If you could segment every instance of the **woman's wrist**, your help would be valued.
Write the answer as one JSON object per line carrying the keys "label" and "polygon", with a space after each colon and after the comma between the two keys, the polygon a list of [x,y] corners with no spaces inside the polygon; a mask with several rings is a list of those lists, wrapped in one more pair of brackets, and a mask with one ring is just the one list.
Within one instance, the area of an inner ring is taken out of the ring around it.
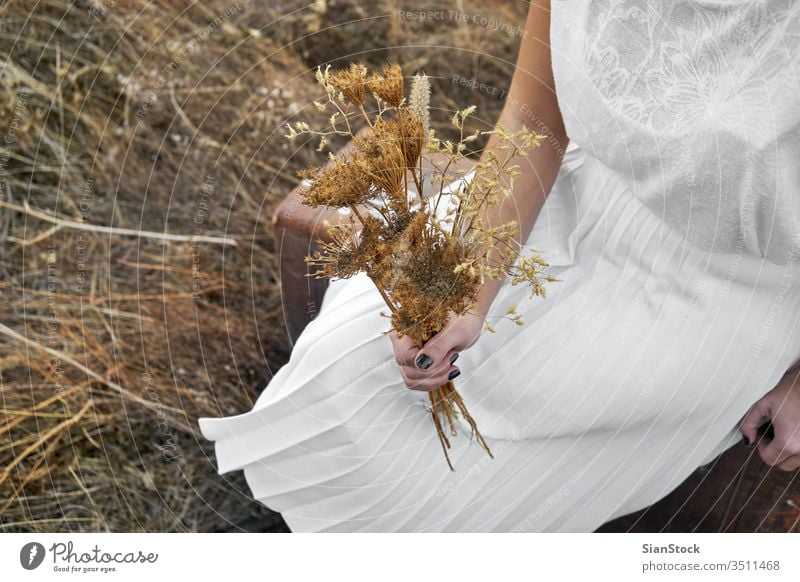
{"label": "woman's wrist", "polygon": [[489,313],[492,304],[497,295],[502,284],[502,280],[487,280],[481,288],[476,297],[475,302],[474,313],[483,319],[486,319]]}

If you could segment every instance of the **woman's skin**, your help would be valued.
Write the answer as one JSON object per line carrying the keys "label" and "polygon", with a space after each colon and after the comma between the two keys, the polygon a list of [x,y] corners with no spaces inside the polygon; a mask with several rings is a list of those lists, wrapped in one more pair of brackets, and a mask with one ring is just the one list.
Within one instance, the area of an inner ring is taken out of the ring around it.
{"label": "woman's skin", "polygon": [[[744,418],[740,426],[745,442],[751,445],[757,445],[759,455],[765,463],[786,471],[792,471],[800,468],[800,363],[787,371],[777,386],[756,402]],[[774,436],[771,440],[757,437],[757,429],[769,418],[774,428]]]}
{"label": "woman's skin", "polygon": [[[498,208],[488,209],[486,217],[490,225],[499,225],[513,220],[519,222],[520,232],[516,240],[521,243],[527,239],[558,173],[568,141],[556,97],[550,55],[550,0],[533,0],[529,10],[514,76],[498,123],[512,130],[525,126],[548,137],[520,165],[521,174],[514,183],[513,195]],[[457,376],[460,371],[453,363],[459,352],[471,347],[479,337],[491,305],[501,286],[501,281],[489,280],[480,290],[474,310],[462,316],[452,316],[446,328],[428,341],[423,349],[417,349],[408,336],[398,337],[394,332],[390,335],[398,365],[406,385],[412,390],[431,391]],[[757,444],[760,457],[767,464],[788,471],[800,469],[800,364],[790,370],[773,390],[757,401],[743,419],[740,428],[746,442]],[[758,438],[757,429],[768,418],[772,421],[775,435],[773,439]],[[491,138],[486,149],[491,150],[496,141]]]}

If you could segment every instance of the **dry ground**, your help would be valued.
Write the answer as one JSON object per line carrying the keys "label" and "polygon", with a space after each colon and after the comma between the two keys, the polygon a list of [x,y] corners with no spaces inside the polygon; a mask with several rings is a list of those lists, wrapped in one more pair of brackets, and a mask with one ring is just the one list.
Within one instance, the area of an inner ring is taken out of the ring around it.
{"label": "dry ground", "polygon": [[[356,60],[375,65],[396,58],[409,74],[421,70],[435,79],[436,123],[443,127],[453,109],[476,103],[483,124],[493,123],[509,81],[526,7],[522,2],[500,0],[421,2],[334,0],[312,2],[147,0],[7,0],[0,7],[0,341],[0,531],[159,531],[282,530],[281,520],[250,499],[241,475],[216,476],[212,448],[198,436],[196,418],[246,411],[291,350],[283,325],[271,223],[274,207],[297,182],[295,173],[316,158],[312,148],[291,149],[282,136],[286,121],[313,118],[313,67]],[[165,240],[165,235],[202,235],[210,240]],[[434,10],[432,17],[422,19],[411,11]]]}

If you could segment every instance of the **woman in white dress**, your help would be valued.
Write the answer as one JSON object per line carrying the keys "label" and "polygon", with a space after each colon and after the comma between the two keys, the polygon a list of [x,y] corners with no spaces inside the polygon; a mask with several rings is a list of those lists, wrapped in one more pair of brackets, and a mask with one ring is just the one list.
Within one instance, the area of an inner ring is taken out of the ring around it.
{"label": "woman in white dress", "polygon": [[[757,442],[762,460],[787,471],[800,468],[800,384],[792,370],[800,355],[800,4],[791,0],[646,2],[552,0],[532,3],[515,73],[500,122],[513,128],[524,124],[548,136],[547,143],[530,154],[510,201],[494,214],[498,220],[518,219],[525,244],[542,250],[559,282],[549,284],[547,298],[528,298],[528,289],[504,282],[484,287],[476,313],[458,318],[420,351],[388,334],[383,301],[365,275],[331,283],[318,316],[302,333],[288,363],[276,374],[251,411],[236,416],[199,420],[203,436],[214,441],[219,473],[242,469],[255,498],[283,515],[292,531],[591,531],[612,518],[640,509],[666,495],[692,472],[743,437],[754,443],[757,428],[770,418],[775,436]],[[456,384],[496,457],[490,460],[465,428],[454,442],[450,454],[457,471],[449,471],[426,406],[427,392],[458,373]],[[515,304],[525,326],[499,317]],[[497,333],[479,332],[487,315]]]}

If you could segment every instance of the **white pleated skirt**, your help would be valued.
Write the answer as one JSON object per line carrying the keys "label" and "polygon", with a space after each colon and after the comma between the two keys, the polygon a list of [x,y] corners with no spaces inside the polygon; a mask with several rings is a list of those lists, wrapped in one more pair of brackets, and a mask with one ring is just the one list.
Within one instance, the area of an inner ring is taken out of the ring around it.
{"label": "white pleated skirt", "polygon": [[590,532],[610,519],[651,505],[740,438],[737,425],[750,406],[775,385],[800,354],[798,265],[777,265],[752,255],[708,253],[692,246],[637,201],[634,186],[573,144],[527,243],[542,252],[559,282],[548,284],[548,297],[530,298],[529,287],[503,284],[492,311],[500,317],[514,304],[526,325],[500,318],[491,320],[497,332],[483,334],[476,344],[461,354],[456,384],[495,456],[491,460],[464,428],[452,442],[453,473],[447,467],[428,408],[427,394],[406,389],[394,360],[385,305],[366,275],[331,282],[319,313],[297,340],[289,362],[279,370],[248,413],[199,420],[202,435],[214,442],[219,474],[242,469],[254,498],[282,515],[292,531],[535,531]]}

